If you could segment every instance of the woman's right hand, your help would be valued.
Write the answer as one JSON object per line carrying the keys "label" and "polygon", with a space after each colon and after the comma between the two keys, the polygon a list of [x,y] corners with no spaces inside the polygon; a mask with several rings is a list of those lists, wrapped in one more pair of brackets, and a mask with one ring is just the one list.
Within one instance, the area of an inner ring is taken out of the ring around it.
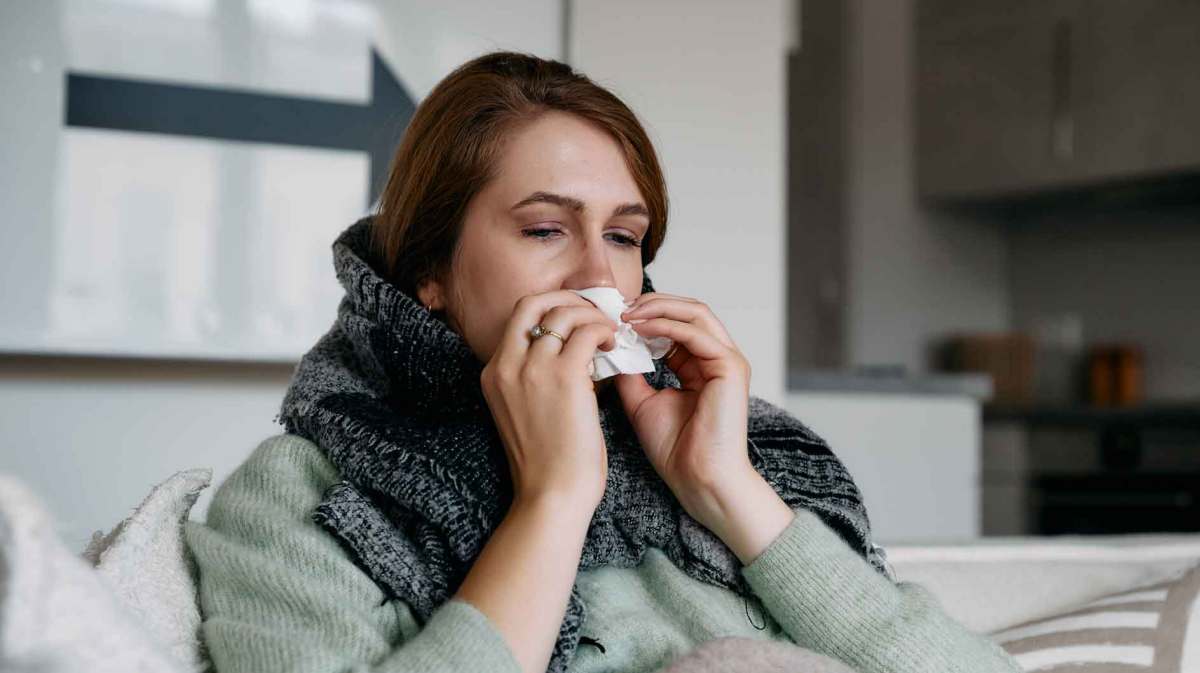
{"label": "woman's right hand", "polygon": [[[547,498],[586,505],[589,518],[602,497],[607,477],[607,455],[599,423],[596,397],[588,369],[596,349],[611,350],[615,345],[616,324],[591,303],[571,291],[559,290],[522,297],[516,304],[500,343],[481,373],[482,389],[506,450],[514,488],[514,502],[535,502]],[[563,336],[566,342],[548,334],[532,340],[529,329],[538,324]]]}

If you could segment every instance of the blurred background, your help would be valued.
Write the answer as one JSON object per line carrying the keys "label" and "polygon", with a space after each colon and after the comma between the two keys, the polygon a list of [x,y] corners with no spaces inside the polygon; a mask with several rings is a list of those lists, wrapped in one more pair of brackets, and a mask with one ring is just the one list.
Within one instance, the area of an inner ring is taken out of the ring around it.
{"label": "blurred background", "polygon": [[331,324],[340,294],[328,250],[336,234],[370,209],[411,109],[451,69],[486,50],[513,49],[566,61],[622,97],[644,121],[664,164],[672,206],[668,240],[649,272],[659,289],[707,301],[752,361],[752,393],[784,406],[826,438],[855,474],[882,542],[968,539],[983,536],[1200,530],[1200,35],[1200,4],[1194,0],[511,0],[14,0],[0,4],[0,204],[0,470],[18,475],[46,499],[73,548],[126,515],[151,486],[180,468],[212,467],[218,483],[263,439],[281,430],[273,421],[295,362]]}

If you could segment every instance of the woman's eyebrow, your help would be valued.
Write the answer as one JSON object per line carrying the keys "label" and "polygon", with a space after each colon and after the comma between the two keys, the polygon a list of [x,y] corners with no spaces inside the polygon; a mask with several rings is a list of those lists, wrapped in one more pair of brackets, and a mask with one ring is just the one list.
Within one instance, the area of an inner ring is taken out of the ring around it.
{"label": "woman's eyebrow", "polygon": [[[583,201],[572,197],[543,191],[536,191],[514,205],[510,210],[515,210],[534,203],[547,203],[567,208],[577,213],[582,213],[587,209]],[[616,206],[612,213],[612,217],[635,215],[641,215],[649,217],[648,211],[642,203],[627,203]]]}

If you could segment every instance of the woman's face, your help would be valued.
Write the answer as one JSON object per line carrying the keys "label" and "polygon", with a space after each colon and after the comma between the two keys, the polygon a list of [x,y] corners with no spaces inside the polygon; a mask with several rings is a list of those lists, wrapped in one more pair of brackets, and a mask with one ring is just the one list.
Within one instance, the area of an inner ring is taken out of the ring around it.
{"label": "woman's face", "polygon": [[494,179],[468,203],[456,253],[446,283],[429,282],[417,291],[422,302],[446,311],[451,326],[462,335],[481,362],[490,361],[516,303],[522,296],[556,290],[605,286],[617,288],[628,302],[640,294],[642,275],[640,243],[650,225],[644,202],[627,167],[618,142],[598,127],[575,115],[551,110],[509,135],[505,140]]}

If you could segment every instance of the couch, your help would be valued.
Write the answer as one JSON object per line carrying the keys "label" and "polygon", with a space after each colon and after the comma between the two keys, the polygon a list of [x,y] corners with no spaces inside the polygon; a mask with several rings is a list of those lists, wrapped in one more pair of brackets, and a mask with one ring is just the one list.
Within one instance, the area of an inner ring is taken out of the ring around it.
{"label": "couch", "polygon": [[[211,470],[197,469],[176,473],[153,488],[128,518],[107,533],[97,533],[82,555],[68,551],[54,532],[53,522],[38,498],[18,478],[0,473],[0,671],[45,673],[127,671],[197,672],[209,669],[199,635],[201,619],[196,600],[194,567],[180,531],[198,495],[211,484]],[[887,555],[899,580],[917,582],[930,589],[948,613],[979,633],[991,634],[1063,613],[1096,613],[1094,606],[1146,598],[1144,587],[1166,586],[1184,576],[1200,561],[1200,534],[1051,538],[993,538],[956,543],[888,545]],[[1184,656],[1197,649],[1197,634],[1188,633]],[[1200,668],[1200,653],[1194,653],[1186,665]],[[1027,670],[1039,670],[1040,660],[1031,656]]]}

